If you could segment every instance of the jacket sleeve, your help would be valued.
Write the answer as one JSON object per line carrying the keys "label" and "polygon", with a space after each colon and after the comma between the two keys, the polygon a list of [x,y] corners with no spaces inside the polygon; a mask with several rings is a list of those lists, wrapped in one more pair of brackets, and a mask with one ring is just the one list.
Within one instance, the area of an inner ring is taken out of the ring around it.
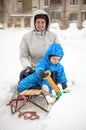
{"label": "jacket sleeve", "polygon": [[44,60],[40,60],[36,66],[36,72],[39,77],[40,72],[44,72],[46,69],[46,64]]}
{"label": "jacket sleeve", "polygon": [[20,61],[24,69],[25,68],[28,66],[32,67],[31,66],[31,59],[28,45],[25,34],[22,40],[21,39],[20,50]]}
{"label": "jacket sleeve", "polygon": [[58,66],[56,76],[58,83],[63,84],[61,83],[66,83],[67,81],[66,75],[65,74],[64,67],[60,64],[59,63],[59,68]]}

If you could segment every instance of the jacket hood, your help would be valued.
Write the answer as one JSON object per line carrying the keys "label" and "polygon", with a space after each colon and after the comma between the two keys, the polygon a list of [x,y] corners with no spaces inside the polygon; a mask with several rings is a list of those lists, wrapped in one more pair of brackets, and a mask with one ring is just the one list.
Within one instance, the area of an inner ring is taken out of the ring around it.
{"label": "jacket hood", "polygon": [[60,61],[61,60],[64,54],[63,49],[59,43],[52,43],[49,47],[44,57],[44,59],[46,59],[49,63],[50,61],[49,60],[49,56],[52,55],[60,57]]}
{"label": "jacket hood", "polygon": [[49,23],[49,17],[47,13],[48,12],[46,12],[43,10],[38,10],[34,12],[33,15],[33,22],[32,20],[34,29],[35,29],[34,23],[35,21],[35,17],[38,15],[45,15],[47,20],[46,25],[48,29]]}
{"label": "jacket hood", "polygon": [[35,11],[33,15],[34,17],[39,14],[44,14],[48,16],[47,14],[48,13],[43,10],[38,10],[36,11]]}

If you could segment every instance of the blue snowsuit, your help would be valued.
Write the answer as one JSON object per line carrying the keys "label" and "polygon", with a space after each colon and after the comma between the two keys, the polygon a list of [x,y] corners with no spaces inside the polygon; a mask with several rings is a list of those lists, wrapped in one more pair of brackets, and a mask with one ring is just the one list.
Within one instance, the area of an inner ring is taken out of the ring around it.
{"label": "blue snowsuit", "polygon": [[[63,84],[61,83],[66,83],[67,81],[64,70],[64,67],[60,64],[60,60],[61,60],[64,54],[63,50],[60,44],[56,43],[52,43],[49,47],[44,57],[37,63],[36,67],[36,71],[22,80],[21,81],[18,86],[17,91],[20,92],[21,92],[30,88],[32,88],[39,85],[39,86],[46,85],[48,86],[50,91],[52,91],[52,87],[51,86],[48,82],[48,81],[43,79],[39,76],[40,72],[45,72],[43,71],[49,70],[52,74],[52,72],[56,72],[56,78],[58,82],[58,83]],[[54,55],[60,57],[60,59],[58,63],[54,64],[53,64],[50,62],[49,57],[50,55]]]}

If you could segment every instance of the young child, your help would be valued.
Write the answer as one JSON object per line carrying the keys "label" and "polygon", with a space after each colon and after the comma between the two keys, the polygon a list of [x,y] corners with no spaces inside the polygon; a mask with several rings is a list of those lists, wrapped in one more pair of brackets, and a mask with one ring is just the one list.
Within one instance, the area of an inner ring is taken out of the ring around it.
{"label": "young child", "polygon": [[57,82],[61,84],[63,89],[67,88],[67,79],[64,71],[64,67],[60,64],[60,62],[64,54],[63,50],[60,44],[56,43],[52,43],[49,47],[46,53],[45,52],[45,56],[37,63],[35,72],[28,76],[22,80],[20,82],[17,89],[18,92],[21,92],[30,88],[32,88],[39,85],[40,86],[41,86],[43,91],[44,91],[46,98],[47,99],[49,103],[54,102],[52,101],[56,99],[54,99],[51,97],[50,97],[49,93],[52,93],[53,88],[52,87],[47,80],[44,80],[43,78],[45,75],[45,71],[48,70],[52,73],[55,72],[55,78],[57,81]]}

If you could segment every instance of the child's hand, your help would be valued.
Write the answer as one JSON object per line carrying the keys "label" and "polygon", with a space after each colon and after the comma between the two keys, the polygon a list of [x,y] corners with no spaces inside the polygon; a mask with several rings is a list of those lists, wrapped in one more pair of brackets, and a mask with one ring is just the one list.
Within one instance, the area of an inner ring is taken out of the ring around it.
{"label": "child's hand", "polygon": [[67,88],[67,84],[65,82],[64,84],[63,82],[62,87],[63,90]]}
{"label": "child's hand", "polygon": [[41,78],[42,78],[46,77],[46,73],[44,72],[42,72],[39,74]]}

